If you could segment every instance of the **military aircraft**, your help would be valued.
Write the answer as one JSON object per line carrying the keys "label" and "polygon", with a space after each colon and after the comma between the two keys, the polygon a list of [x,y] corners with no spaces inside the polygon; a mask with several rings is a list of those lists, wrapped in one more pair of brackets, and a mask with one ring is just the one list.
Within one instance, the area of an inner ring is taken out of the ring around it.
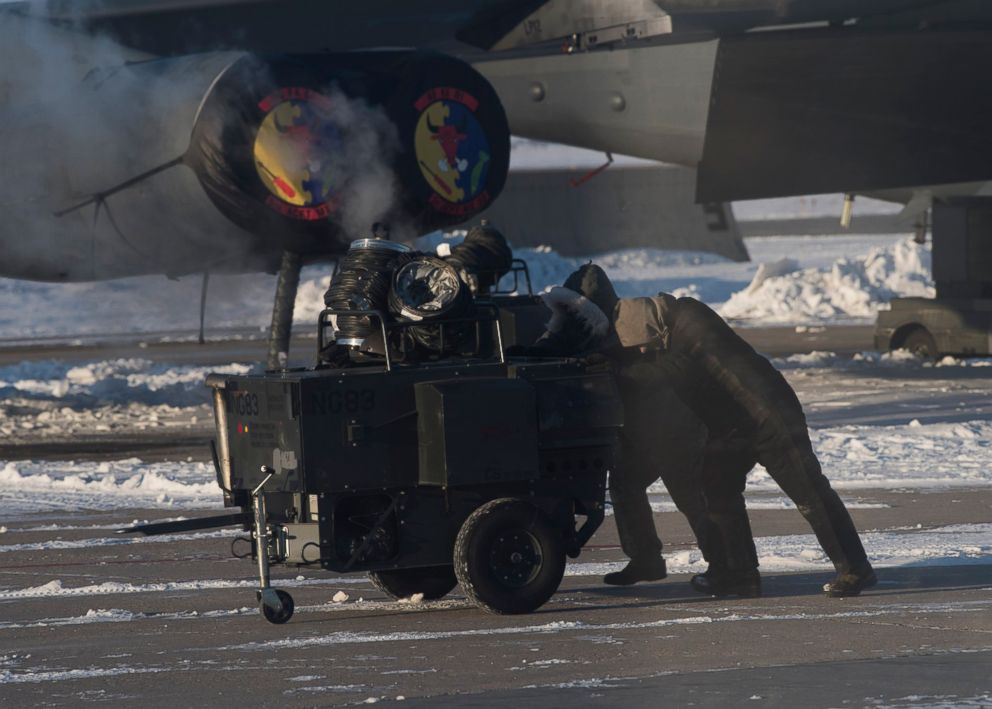
{"label": "military aircraft", "polygon": [[46,280],[87,280],[139,274],[275,269],[281,258],[288,281],[302,261],[334,255],[378,220],[410,233],[465,221],[496,198],[506,176],[509,133],[698,167],[699,202],[839,191],[889,193],[925,209],[937,185],[955,194],[981,194],[992,175],[992,99],[986,67],[992,66],[992,8],[978,0],[367,0],[361,3],[300,0],[6,0],[0,4],[0,266],[3,275]]}

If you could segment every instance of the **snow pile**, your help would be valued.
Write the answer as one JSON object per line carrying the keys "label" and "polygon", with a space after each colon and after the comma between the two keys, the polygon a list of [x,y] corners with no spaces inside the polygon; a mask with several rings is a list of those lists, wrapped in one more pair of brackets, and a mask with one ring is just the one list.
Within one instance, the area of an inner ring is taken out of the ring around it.
{"label": "snow pile", "polygon": [[222,495],[216,483],[213,466],[203,463],[143,463],[138,458],[112,462],[34,461],[5,462],[0,469],[0,508],[5,516],[40,512],[134,508],[156,509],[161,508],[204,509],[222,506]]}
{"label": "snow pile", "polygon": [[142,359],[117,359],[76,365],[58,361],[25,362],[0,368],[0,433],[10,443],[42,437],[69,440],[79,435],[115,431],[207,427],[212,418],[209,407],[210,393],[203,380],[211,372],[240,375],[253,371],[252,366],[238,363],[207,367],[158,363]]}
{"label": "snow pile", "polygon": [[811,321],[837,321],[872,319],[880,307],[894,297],[903,296],[933,297],[935,293],[931,278],[931,254],[929,245],[919,245],[908,237],[889,247],[871,249],[865,257],[839,259],[828,269],[809,268],[798,270],[798,263],[790,259],[784,259],[759,270],[749,286],[731,297],[719,310],[724,317],[737,320],[759,320],[766,324]]}
{"label": "snow pile", "polygon": [[838,355],[834,352],[816,351],[771,359],[777,369],[782,370],[827,368],[866,369],[876,367],[903,367],[911,369],[946,368],[979,368],[992,367],[992,358],[957,358],[948,355],[936,362],[921,358],[906,350],[902,349],[883,353],[867,351],[848,356]]}
{"label": "snow pile", "polygon": [[790,355],[786,357],[772,358],[771,361],[777,370],[781,371],[794,369],[825,368],[838,367],[852,360],[848,357],[842,357],[833,352],[821,351],[811,351],[813,352]]}
{"label": "snow pile", "polygon": [[58,400],[68,406],[91,406],[95,404],[116,404],[139,403],[149,405],[191,406],[209,402],[209,392],[203,383],[208,373],[214,372],[226,374],[243,375],[253,371],[250,365],[238,363],[209,367],[164,364],[142,359],[115,359],[76,366],[60,361],[25,361],[12,366],[0,367],[0,397],[17,397],[29,399]]}

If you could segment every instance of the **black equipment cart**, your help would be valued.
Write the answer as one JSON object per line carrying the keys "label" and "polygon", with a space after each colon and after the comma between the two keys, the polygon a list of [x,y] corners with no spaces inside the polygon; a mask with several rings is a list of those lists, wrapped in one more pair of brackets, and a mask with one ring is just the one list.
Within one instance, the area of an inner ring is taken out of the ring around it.
{"label": "black equipment cart", "polygon": [[[252,532],[252,556],[258,563],[260,608],[269,622],[284,623],[293,615],[293,601],[287,592],[270,587],[269,568],[273,563],[319,568],[334,572],[368,572],[376,586],[395,599],[422,593],[424,599],[440,599],[458,584],[477,605],[493,613],[528,613],[545,603],[556,592],[564,573],[566,556],[575,557],[603,521],[607,471],[612,467],[616,435],[622,423],[622,409],[611,374],[572,359],[507,359],[503,344],[511,324],[537,299],[520,298],[496,299],[470,318],[476,345],[473,353],[403,364],[388,355],[399,331],[417,325],[391,322],[382,313],[366,313],[386,345],[383,359],[342,368],[321,368],[243,376],[210,375],[217,427],[216,458],[218,478],[228,506],[241,508]],[[320,316],[321,348],[329,325],[342,311],[326,311]]]}

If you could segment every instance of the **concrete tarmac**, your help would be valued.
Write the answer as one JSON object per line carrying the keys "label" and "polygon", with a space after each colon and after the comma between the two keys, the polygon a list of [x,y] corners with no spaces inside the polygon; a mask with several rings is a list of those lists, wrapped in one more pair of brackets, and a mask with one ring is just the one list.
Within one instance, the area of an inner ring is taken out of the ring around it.
{"label": "concrete tarmac", "polygon": [[[709,599],[692,592],[685,575],[627,588],[607,587],[594,576],[568,577],[552,601],[533,615],[493,617],[470,605],[457,589],[445,600],[414,605],[389,601],[361,576],[336,577],[309,570],[279,570],[272,583],[293,594],[298,612],[286,626],[266,623],[255,608],[252,563],[230,558],[228,534],[126,539],[93,529],[33,531],[26,525],[3,534],[0,607],[0,702],[5,706],[68,706],[112,702],[129,706],[335,706],[375,701],[422,700],[414,706],[809,706],[913,706],[894,701],[904,696],[992,697],[992,564],[882,569],[878,586],[855,599],[829,599],[818,591],[830,574],[764,574],[764,597]],[[992,494],[975,492],[969,508],[948,505],[930,517],[943,524],[987,521]],[[758,511],[753,514],[756,534],[806,532],[795,511]],[[75,514],[63,519],[76,527],[109,526],[154,515],[137,509],[109,514]],[[580,561],[611,561],[623,558],[609,520]],[[675,513],[661,513],[656,520],[670,541],[668,554],[690,548],[688,533]],[[916,519],[893,493],[884,520],[873,518],[874,510],[854,510],[862,530],[895,518]],[[347,602],[333,603],[337,592],[348,593]]]}
{"label": "concrete tarmac", "polygon": [[[879,585],[857,598],[831,600],[819,592],[829,573],[765,573],[763,598],[704,598],[690,589],[687,574],[625,588],[605,587],[598,575],[567,575],[558,594],[538,612],[524,616],[490,616],[470,604],[457,588],[442,601],[416,604],[390,601],[362,575],[336,576],[309,569],[276,568],[273,584],[292,593],[298,611],[286,626],[266,623],[256,609],[254,565],[230,555],[234,529],[150,538],[115,535],[113,529],[138,520],[166,518],[168,511],[136,510],[45,513],[0,521],[0,707],[76,707],[94,704],[152,707],[205,706],[311,707],[393,702],[426,707],[657,707],[992,707],[992,563],[927,563],[879,570]],[[843,383],[789,374],[813,420],[839,425],[847,414],[861,422],[900,422],[933,414],[933,403],[951,389],[971,419],[987,416],[992,406],[992,387],[979,371],[885,372]],[[850,510],[859,529],[911,533],[958,524],[987,524],[992,518],[992,488],[967,490],[858,490],[858,499],[872,504]],[[209,429],[200,424],[185,437],[134,431],[87,438],[88,453],[70,440],[5,445],[2,458],[121,458],[125,454],[158,459],[205,460]],[[809,527],[794,509],[755,509],[751,515],[756,537],[809,534]],[[608,519],[577,561],[603,564],[623,560],[612,519]],[[661,511],[655,516],[669,555],[692,549],[691,533],[680,514]],[[231,361],[231,350],[265,346],[241,342],[191,350],[196,345],[174,344],[165,359]],[[858,393],[874,397],[864,408],[835,406]],[[787,331],[759,335],[781,340],[787,350]],[[93,357],[119,356],[99,348]]]}

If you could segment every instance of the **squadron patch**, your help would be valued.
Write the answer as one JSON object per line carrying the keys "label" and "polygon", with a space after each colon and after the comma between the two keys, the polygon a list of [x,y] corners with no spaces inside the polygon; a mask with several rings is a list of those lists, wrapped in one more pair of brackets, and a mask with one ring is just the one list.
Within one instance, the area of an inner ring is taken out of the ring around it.
{"label": "squadron patch", "polygon": [[306,221],[314,221],[329,217],[336,209],[336,200],[333,191],[331,157],[341,141],[330,115],[334,105],[329,98],[308,88],[280,88],[262,100],[258,106],[265,115],[258,130],[253,149],[254,162],[259,177],[270,193],[266,200],[268,206],[282,215]]}
{"label": "squadron patch", "polygon": [[481,209],[491,201],[492,197],[486,188],[492,155],[489,142],[476,115],[480,101],[466,92],[456,88],[437,87],[423,94],[413,105],[419,114],[414,136],[415,151],[421,172],[433,191],[429,199],[430,205],[439,212],[457,216],[473,213]]}

